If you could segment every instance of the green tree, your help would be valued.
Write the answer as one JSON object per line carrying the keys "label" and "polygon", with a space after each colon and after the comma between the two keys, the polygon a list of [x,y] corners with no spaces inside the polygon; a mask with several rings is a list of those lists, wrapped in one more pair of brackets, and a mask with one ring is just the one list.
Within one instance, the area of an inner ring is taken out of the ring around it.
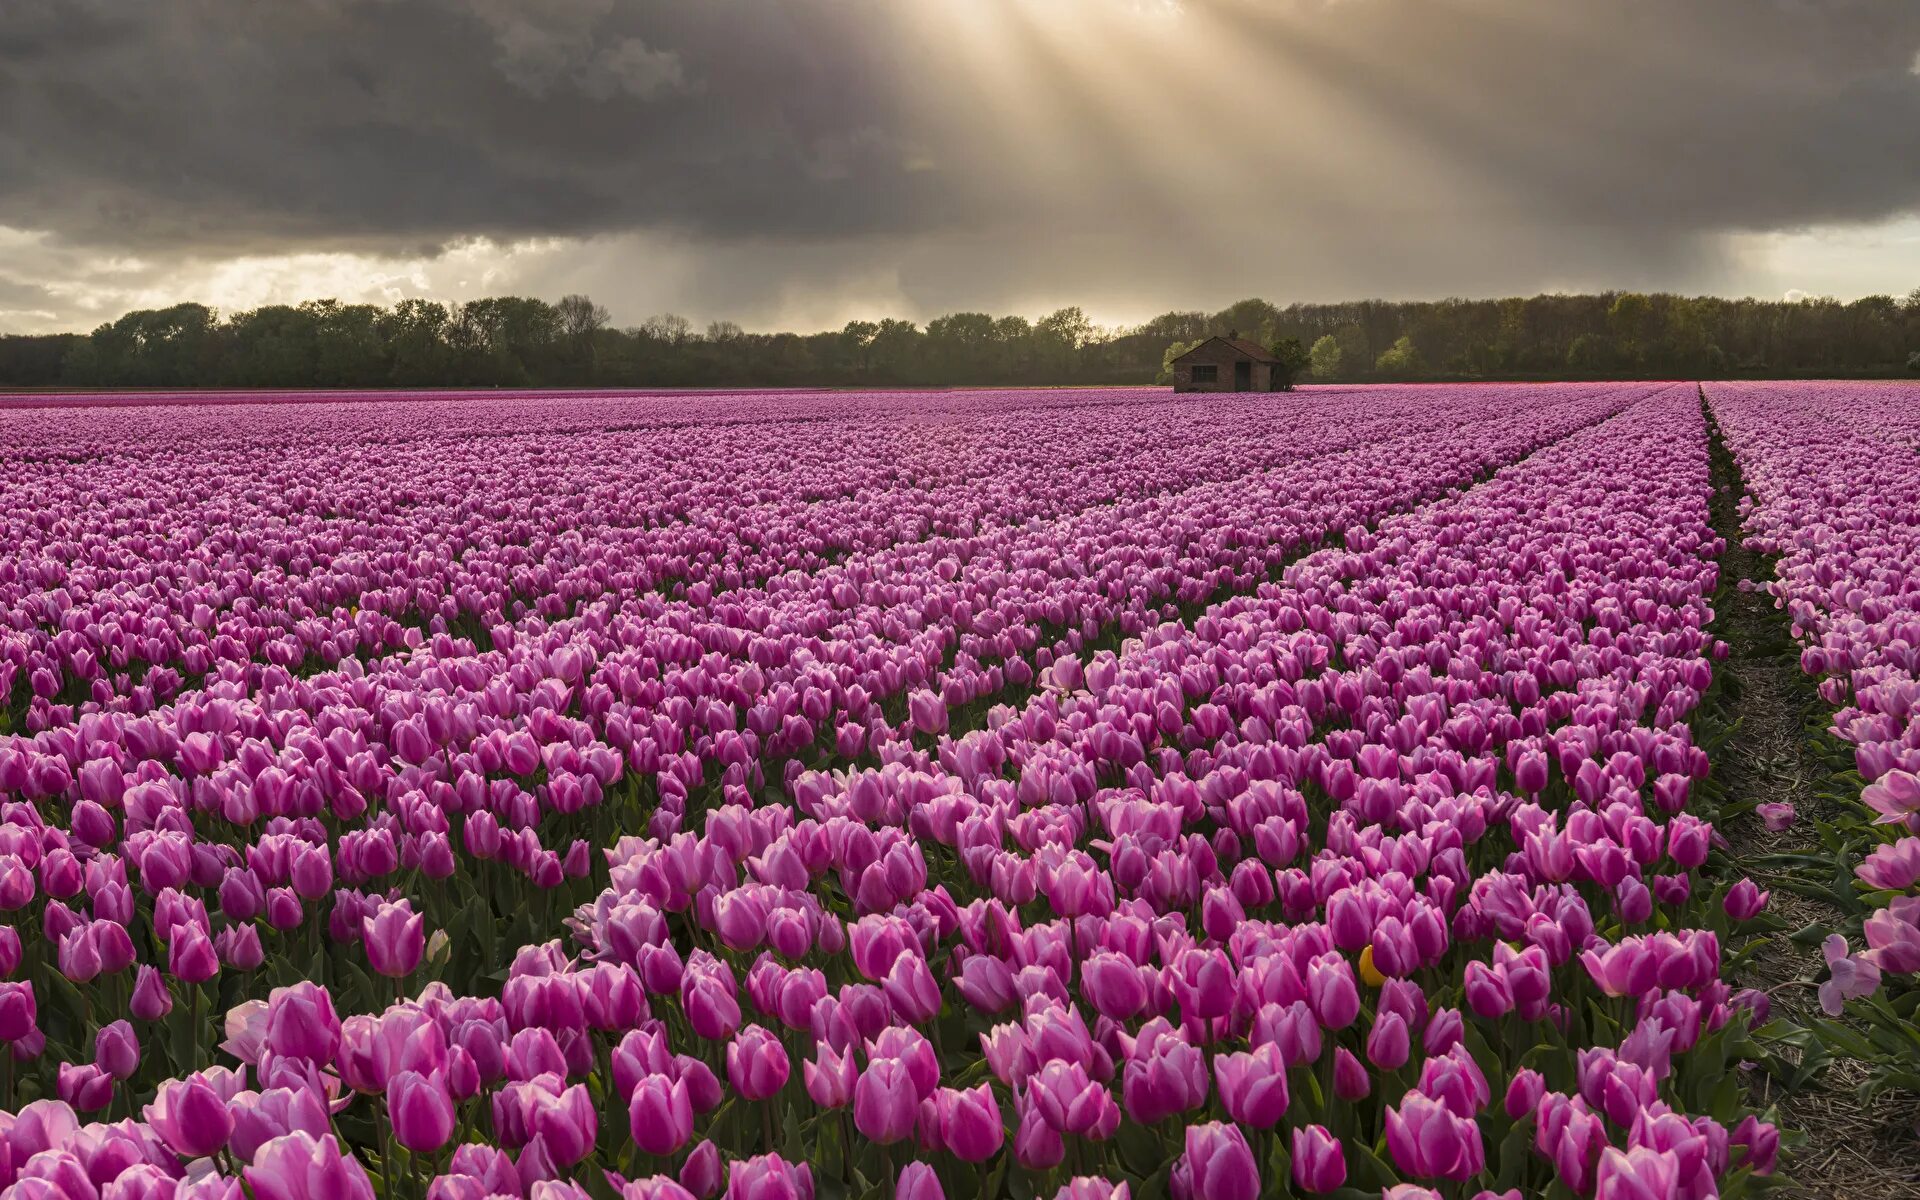
{"label": "green tree", "polygon": [[95,330],[91,336],[93,347],[92,361],[98,382],[130,385],[197,386],[211,381],[220,357],[214,311],[201,304],[183,303],[163,309],[131,312]]}
{"label": "green tree", "polygon": [[854,319],[846,324],[839,335],[840,344],[843,351],[861,374],[869,374],[872,368],[872,347],[879,330],[878,323]]}
{"label": "green tree", "polygon": [[86,339],[75,334],[53,334],[49,335],[0,335],[0,380],[9,386],[42,387],[59,384],[74,354],[87,344]]}
{"label": "green tree", "polygon": [[1291,338],[1311,347],[1303,364],[1318,379],[1421,375],[1590,377],[1637,370],[1682,376],[1899,374],[1920,345],[1920,290],[1899,299],[1875,294],[1845,303],[1829,298],[1781,301],[1613,293],[1477,300],[1273,305],[1249,299],[1217,314],[1176,311],[1110,334],[1096,329],[1080,310],[1064,309],[1034,323],[1024,317],[955,312],[932,322],[924,334],[905,321],[855,322],[845,330],[805,334],[751,333],[719,320],[703,339],[683,317],[658,317],[635,329],[607,328],[603,309],[580,296],[551,305],[528,297],[493,297],[457,307],[410,299],[386,308],[318,301],[221,314],[194,303],[129,312],[86,335],[0,340],[0,386],[240,387],[529,385],[722,386],[757,384],[1142,382],[1165,374],[1167,351],[1231,329],[1274,347]]}
{"label": "green tree", "polygon": [[1063,308],[1040,319],[1034,325],[1032,339],[1037,362],[1050,378],[1061,380],[1073,378],[1082,348],[1094,341],[1094,326],[1079,307]]}
{"label": "green tree", "polygon": [[929,322],[926,332],[927,347],[933,370],[942,382],[957,381],[970,377],[996,377],[999,364],[995,363],[994,319],[985,313],[961,312],[936,318]]}
{"label": "green tree", "polygon": [[377,327],[382,311],[373,305],[343,305],[333,299],[303,304],[301,308],[312,316],[314,334],[314,375],[306,383],[337,387],[367,386],[383,382],[389,371],[385,342]]}
{"label": "green tree", "polygon": [[554,306],[533,298],[507,296],[475,300],[461,306],[455,319],[457,339],[468,353],[478,359],[478,370],[486,382],[523,385],[543,376],[561,334],[560,314]]}
{"label": "green tree", "polygon": [[872,364],[875,370],[887,379],[898,382],[909,382],[914,374],[925,336],[913,322],[888,317],[877,324],[871,347]]}
{"label": "green tree", "polygon": [[1643,360],[1653,320],[1653,305],[1651,300],[1642,293],[1620,293],[1608,309],[1607,323],[1618,347],[1618,351],[1628,364],[1637,366]]}
{"label": "green tree", "polygon": [[1375,358],[1369,353],[1366,333],[1357,322],[1346,322],[1332,332],[1341,351],[1341,364],[1349,376],[1363,374]]}
{"label": "green tree", "polygon": [[1392,377],[1403,378],[1421,373],[1424,365],[1418,350],[1410,337],[1403,335],[1387,350],[1380,355],[1375,364],[1377,372]]}
{"label": "green tree", "polygon": [[1331,334],[1324,334],[1314,342],[1309,353],[1310,370],[1313,377],[1320,380],[1332,380],[1339,375],[1344,357],[1338,340]]}
{"label": "green tree", "polygon": [[1156,378],[1156,382],[1163,385],[1172,383],[1174,379],[1173,366],[1174,361],[1200,344],[1203,338],[1191,341],[1176,341],[1170,344],[1163,354],[1160,371]]}
{"label": "green tree", "polygon": [[677,347],[684,346],[692,337],[692,323],[686,318],[670,312],[648,318],[639,329],[641,336]]}
{"label": "green tree", "polygon": [[1036,335],[1068,349],[1078,349],[1092,340],[1096,329],[1080,307],[1074,306],[1060,309],[1035,323],[1034,330]]}
{"label": "green tree", "polygon": [[1310,361],[1309,352],[1299,339],[1294,337],[1285,337],[1276,340],[1269,349],[1278,361],[1278,369],[1283,373],[1278,385],[1280,390],[1291,390],[1295,382],[1308,368]]}
{"label": "green tree", "polygon": [[317,318],[309,306],[266,305],[254,310],[232,313],[228,318],[229,352],[228,377],[237,386],[309,387],[316,381]]}
{"label": "green tree", "polygon": [[584,376],[591,376],[595,363],[597,338],[600,331],[610,323],[611,317],[609,310],[583,294],[568,294],[555,306],[562,338],[573,368]]}
{"label": "green tree", "polygon": [[1010,315],[999,318],[994,322],[993,331],[996,353],[1004,371],[1014,377],[1024,377],[1031,367],[1034,354],[1034,333],[1032,324],[1025,317]]}
{"label": "green tree", "polygon": [[453,359],[448,342],[451,315],[447,307],[441,303],[415,298],[400,301],[380,322],[391,363],[391,382],[402,385],[423,386],[445,381],[453,374]]}
{"label": "green tree", "polygon": [[1709,338],[1706,325],[1704,301],[1691,301],[1676,296],[1666,306],[1663,359],[1680,372],[1698,372],[1708,359]]}
{"label": "green tree", "polygon": [[1611,346],[1604,336],[1584,332],[1573,340],[1566,357],[1566,365],[1576,372],[1587,374],[1607,371],[1611,367],[1613,358]]}
{"label": "green tree", "polygon": [[1155,341],[1179,340],[1192,341],[1203,339],[1211,334],[1211,320],[1205,312],[1193,311],[1168,312],[1150,320],[1136,330],[1137,334]]}
{"label": "green tree", "polygon": [[1212,332],[1228,336],[1258,336],[1265,330],[1277,325],[1280,318],[1279,310],[1269,302],[1255,297],[1237,302],[1214,316],[1212,320]]}

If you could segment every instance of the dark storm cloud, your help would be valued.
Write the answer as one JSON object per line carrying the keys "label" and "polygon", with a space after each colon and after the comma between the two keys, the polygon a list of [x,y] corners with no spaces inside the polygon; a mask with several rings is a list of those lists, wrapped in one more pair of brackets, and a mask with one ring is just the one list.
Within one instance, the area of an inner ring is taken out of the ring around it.
{"label": "dark storm cloud", "polygon": [[1197,268],[1158,253],[1171,244],[1210,258],[1215,286],[1260,288],[1281,261],[1295,294],[1366,291],[1414,294],[1648,279],[1714,285],[1726,235],[1884,218],[1920,208],[1920,3],[1896,0],[271,0],[11,0],[0,26],[0,226],[43,232],[55,245],[166,260],[333,249],[411,256],[469,238],[642,236],[678,246],[689,294],[747,315],[777,290],[885,275],[913,307],[1008,304],[1103,289],[1109,295],[1176,294]]}
{"label": "dark storm cloud", "polygon": [[1685,230],[1764,229],[1823,221],[1875,218],[1920,206],[1920,79],[1914,76],[1920,41],[1920,5],[1894,0],[1416,0],[1336,2],[1316,21],[1279,21],[1273,14],[1299,8],[1219,0],[1210,4],[1246,36],[1271,48],[1275,62],[1388,115],[1418,143],[1511,190],[1515,204],[1570,221]]}
{"label": "dark storm cloud", "polygon": [[0,276],[0,313],[39,312],[49,311],[57,307],[57,302],[43,286]]}
{"label": "dark storm cloud", "polygon": [[572,234],[655,222],[684,223],[719,233],[811,234],[898,226],[907,214],[938,206],[906,172],[866,26],[881,6],[868,0],[700,0],[699,4],[581,0],[129,0],[32,0],[0,22],[0,220],[94,242],[143,247],[279,248],[321,241],[388,248],[469,235]]}

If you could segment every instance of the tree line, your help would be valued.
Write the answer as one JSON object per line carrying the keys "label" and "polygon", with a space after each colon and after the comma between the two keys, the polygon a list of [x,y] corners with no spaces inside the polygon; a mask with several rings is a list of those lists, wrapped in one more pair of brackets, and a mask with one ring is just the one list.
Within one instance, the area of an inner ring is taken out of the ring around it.
{"label": "tree line", "polygon": [[1099,329],[1076,307],[1034,319],[962,311],[919,324],[891,318],[813,334],[748,332],[728,321],[700,329],[672,314],[615,328],[606,309],[582,295],[555,302],[512,295],[451,304],[411,298],[388,307],[323,300],[226,313],[193,302],[129,313],[88,333],[0,337],[0,388],[359,388],[464,386],[877,386],[1135,384],[1164,380],[1169,359],[1185,348],[1215,334],[1256,339],[1296,361],[1300,378],[1316,381],[1768,376],[1881,376],[1920,372],[1920,288],[1907,296],[1773,301],[1615,292],[1499,299],[1277,305],[1251,298],[1216,312],[1171,312],[1131,328]]}

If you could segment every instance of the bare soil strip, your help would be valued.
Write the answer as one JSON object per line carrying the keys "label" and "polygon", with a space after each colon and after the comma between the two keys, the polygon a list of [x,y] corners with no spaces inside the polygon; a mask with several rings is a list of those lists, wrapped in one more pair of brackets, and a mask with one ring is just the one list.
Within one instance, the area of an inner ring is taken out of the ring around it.
{"label": "bare soil strip", "polygon": [[[1713,766],[1729,800],[1740,803],[1791,802],[1799,815],[1787,830],[1772,833],[1751,810],[1731,818],[1722,830],[1736,864],[1775,854],[1827,854],[1816,828],[1835,815],[1832,801],[1824,798],[1826,769],[1808,742],[1831,714],[1799,667],[1788,618],[1763,588],[1774,576],[1772,562],[1744,547],[1737,506],[1745,488],[1709,410],[1713,486],[1712,511],[1716,531],[1727,541],[1715,631],[1732,646],[1725,664],[1727,699],[1737,723]],[[1865,1073],[1854,1059],[1838,1058],[1797,1093],[1784,1093],[1771,1077],[1757,1071],[1753,1086],[1759,1104],[1777,1104],[1782,1126],[1805,1134],[1786,1166],[1796,1185],[1781,1194],[1828,1200],[1920,1200],[1920,1158],[1913,1130],[1920,1099],[1892,1092],[1864,1104],[1856,1093]],[[1805,935],[1799,943],[1782,933],[1746,961],[1739,982],[1768,992],[1775,1015],[1802,1024],[1819,1013],[1816,985],[1825,970],[1818,938]],[[1817,927],[1840,928],[1844,914],[1833,904],[1773,886],[1769,909],[1793,931]],[[1756,883],[1769,886],[1765,869],[1753,871]]]}

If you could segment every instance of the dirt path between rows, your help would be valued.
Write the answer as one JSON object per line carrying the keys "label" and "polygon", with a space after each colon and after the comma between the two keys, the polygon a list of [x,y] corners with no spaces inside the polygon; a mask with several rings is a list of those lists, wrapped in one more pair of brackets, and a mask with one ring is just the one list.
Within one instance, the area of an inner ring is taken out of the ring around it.
{"label": "dirt path between rows", "polygon": [[[1830,815],[1831,802],[1820,797],[1823,767],[1808,745],[1810,723],[1825,723],[1830,713],[1800,669],[1787,618],[1763,587],[1774,575],[1772,562],[1744,547],[1736,508],[1743,491],[1739,473],[1709,415],[1714,493],[1712,510],[1716,531],[1728,541],[1721,568],[1730,585],[1749,580],[1751,587],[1724,590],[1716,620],[1718,634],[1732,645],[1725,665],[1737,726],[1713,767],[1730,800],[1793,803],[1799,816],[1787,830],[1772,833],[1752,812],[1733,817],[1722,829],[1736,863],[1775,853],[1824,853],[1815,824]],[[1795,1185],[1779,1193],[1819,1200],[1920,1200],[1920,1151],[1912,1132],[1920,1101],[1894,1092],[1864,1104],[1855,1092],[1865,1074],[1857,1061],[1840,1058],[1796,1094],[1785,1094],[1770,1077],[1758,1073],[1753,1091],[1760,1105],[1777,1104],[1781,1126],[1806,1136],[1786,1165]],[[1798,945],[1782,933],[1746,963],[1738,983],[1768,992],[1775,1015],[1800,1023],[1820,1014],[1815,984],[1825,970],[1818,942]],[[1775,886],[1768,908],[1794,931],[1810,925],[1838,926],[1843,914],[1834,906]],[[1754,871],[1756,882],[1766,887],[1765,871]]]}

